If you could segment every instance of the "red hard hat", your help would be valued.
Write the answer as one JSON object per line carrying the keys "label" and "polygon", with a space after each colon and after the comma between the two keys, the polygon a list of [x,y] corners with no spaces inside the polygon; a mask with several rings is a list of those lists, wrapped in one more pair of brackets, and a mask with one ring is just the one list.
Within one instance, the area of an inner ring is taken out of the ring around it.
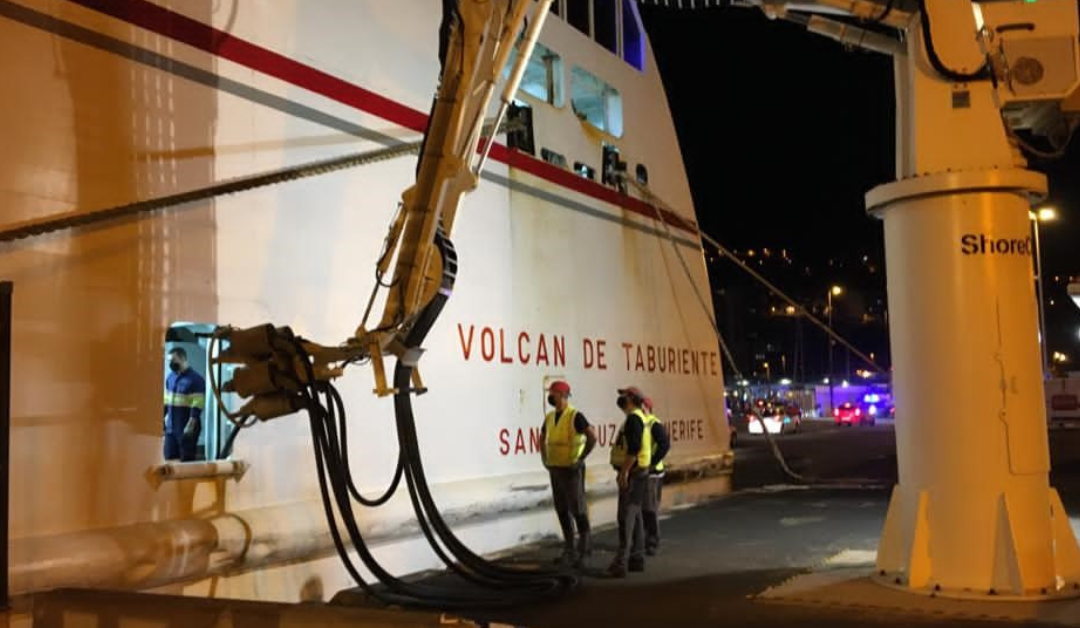
{"label": "red hard hat", "polygon": [[623,389],[618,389],[618,394],[623,395],[628,395],[640,399],[644,399],[646,398],[644,394],[639,388],[633,386]]}
{"label": "red hard hat", "polygon": [[570,387],[568,383],[564,381],[559,380],[552,383],[549,387],[549,392],[557,392],[566,395],[570,395]]}

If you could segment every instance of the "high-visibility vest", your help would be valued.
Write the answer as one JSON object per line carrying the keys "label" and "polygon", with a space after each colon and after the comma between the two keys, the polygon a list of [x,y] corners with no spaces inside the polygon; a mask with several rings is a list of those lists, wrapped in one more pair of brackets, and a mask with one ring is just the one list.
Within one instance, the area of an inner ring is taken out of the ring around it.
{"label": "high-visibility vest", "polygon": [[[646,417],[645,426],[645,430],[650,432],[650,440],[651,438],[651,429],[654,424],[662,424],[662,422],[656,415],[649,413]],[[664,462],[662,460],[655,465],[654,470],[657,472],[664,472]],[[653,456],[655,456],[655,452],[659,444],[653,441],[652,452]]]}
{"label": "high-visibility vest", "polygon": [[546,465],[554,467],[572,467],[579,461],[586,445],[586,437],[575,430],[576,409],[568,405],[557,422],[555,411],[550,412],[545,416],[544,441]]}
{"label": "high-visibility vest", "polygon": [[[641,447],[637,454],[637,467],[648,471],[651,463],[653,444],[649,420],[646,414],[640,409],[635,409],[631,414],[638,416],[642,421],[643,427]],[[625,434],[625,422],[618,432],[615,443],[611,450],[610,463],[617,468],[621,468],[628,455]]]}

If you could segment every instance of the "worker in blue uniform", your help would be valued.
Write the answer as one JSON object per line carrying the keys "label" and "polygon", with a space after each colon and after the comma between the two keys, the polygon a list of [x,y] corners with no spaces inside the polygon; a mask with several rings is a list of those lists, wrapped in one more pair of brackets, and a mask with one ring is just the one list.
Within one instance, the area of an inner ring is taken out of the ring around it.
{"label": "worker in blue uniform", "polygon": [[201,414],[205,404],[205,379],[189,366],[186,350],[179,347],[175,347],[168,352],[170,372],[166,378],[164,397],[164,459],[169,460],[192,461],[196,459],[197,446],[202,427],[201,422]]}

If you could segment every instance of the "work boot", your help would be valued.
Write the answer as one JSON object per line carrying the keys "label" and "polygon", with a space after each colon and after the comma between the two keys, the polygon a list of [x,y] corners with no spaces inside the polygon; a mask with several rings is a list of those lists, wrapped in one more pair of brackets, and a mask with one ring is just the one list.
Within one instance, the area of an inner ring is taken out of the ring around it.
{"label": "work boot", "polygon": [[591,557],[592,553],[591,534],[588,532],[584,532],[579,535],[577,550],[577,554],[579,558],[584,558]]}
{"label": "work boot", "polygon": [[579,549],[574,559],[572,566],[576,569],[582,569],[586,567],[586,562],[588,555],[587,553]]}
{"label": "work boot", "polygon": [[553,562],[560,565],[566,566],[570,566],[574,564],[576,560],[576,556],[573,544],[565,545],[561,553]]}
{"label": "work boot", "polygon": [[645,568],[645,562],[643,559],[637,560],[631,559],[629,562],[629,572],[644,572]]}
{"label": "work boot", "polygon": [[658,552],[658,544],[654,544],[650,545],[647,545],[644,553],[648,556],[655,556]]}
{"label": "work boot", "polygon": [[627,568],[622,562],[613,562],[609,567],[607,571],[608,576],[615,578],[625,578],[627,575]]}

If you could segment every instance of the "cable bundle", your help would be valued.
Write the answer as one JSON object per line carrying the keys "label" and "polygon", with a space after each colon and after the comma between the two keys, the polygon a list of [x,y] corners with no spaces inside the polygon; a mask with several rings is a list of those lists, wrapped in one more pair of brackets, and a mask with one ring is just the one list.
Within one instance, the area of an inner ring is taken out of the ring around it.
{"label": "cable bundle", "polygon": [[[568,572],[545,569],[510,568],[487,560],[474,553],[459,540],[443,518],[429,488],[422,461],[413,411],[411,381],[414,367],[403,360],[397,360],[393,378],[395,389],[394,401],[399,447],[398,462],[391,483],[384,493],[374,498],[363,497],[356,487],[349,464],[347,437],[347,415],[341,395],[331,383],[317,380],[301,338],[281,336],[274,340],[280,350],[297,356],[307,371],[306,383],[298,393],[309,416],[321,494],[326,516],[337,551],[348,572],[364,592],[383,603],[442,609],[458,609],[504,607],[562,594],[577,584],[577,577]],[[420,529],[435,553],[450,570],[472,586],[452,587],[406,582],[388,572],[374,557],[363,538],[354,508],[354,501],[365,507],[377,507],[386,503],[396,492],[404,477]],[[456,269],[453,248],[440,232],[435,241],[443,259],[444,273],[442,289],[412,325],[405,339],[407,348],[419,348],[450,294]],[[364,580],[349,554],[338,527],[339,517],[362,563],[384,587],[378,588]]]}

